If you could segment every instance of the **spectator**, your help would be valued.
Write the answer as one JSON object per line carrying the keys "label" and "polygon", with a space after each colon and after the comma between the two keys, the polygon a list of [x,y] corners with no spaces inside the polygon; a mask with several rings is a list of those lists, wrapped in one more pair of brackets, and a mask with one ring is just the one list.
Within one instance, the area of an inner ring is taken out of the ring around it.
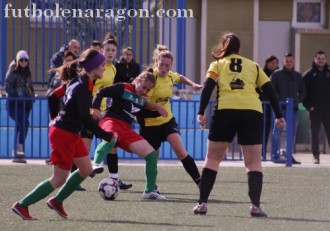
{"label": "spectator", "polygon": [[127,47],[122,50],[122,53],[119,61],[115,65],[117,72],[114,81],[114,83],[123,82],[132,82],[140,73],[140,66],[136,61],[135,62],[133,49],[131,47]]}
{"label": "spectator", "polygon": [[330,68],[326,61],[326,56],[325,52],[320,50],[316,53],[314,57],[314,61],[311,68],[304,73],[304,81],[306,88],[306,97],[303,103],[306,108],[309,112],[310,117],[311,145],[312,145],[313,161],[314,164],[320,164],[319,136],[320,128],[322,122],[329,145],[330,143]]}
{"label": "spectator", "polygon": [[22,100],[16,99],[18,100],[8,99],[7,104],[7,108],[9,115],[15,122],[15,127],[14,148],[12,152],[13,162],[20,163],[26,163],[24,149],[24,143],[28,132],[29,124],[29,117],[33,102],[30,98],[33,98],[35,94],[32,82],[30,69],[29,68],[29,57],[27,52],[21,49],[16,56],[16,60],[12,61],[6,74],[5,89],[7,93],[9,98],[22,98]]}
{"label": "spectator", "polygon": [[206,215],[208,198],[214,185],[219,168],[219,164],[223,159],[227,149],[236,135],[239,143],[243,151],[245,168],[246,168],[248,181],[248,193],[251,202],[250,211],[250,215],[254,217],[267,217],[266,213],[260,208],[260,200],[263,183],[263,177],[261,161],[262,126],[262,106],[255,88],[258,87],[267,95],[276,115],[275,125],[281,127],[285,126],[285,120],[282,115],[276,95],[268,77],[260,68],[257,64],[239,54],[240,48],[240,40],[234,33],[225,33],[213,50],[212,55],[215,61],[211,63],[206,75],[206,79],[203,87],[197,120],[200,124],[202,129],[205,128],[207,119],[204,114],[212,93],[216,85],[218,91],[217,100],[211,122],[209,134],[207,142],[207,154],[201,176],[199,200],[193,211],[196,214]]}
{"label": "spectator", "polygon": [[[269,104],[266,104],[264,108],[264,120],[265,129],[264,127],[265,135],[265,140],[263,143],[262,150],[264,151],[261,153],[267,153],[267,148],[268,140],[270,132],[271,126],[271,108]],[[263,69],[267,76],[270,77],[273,72],[277,69],[279,68],[278,65],[278,58],[274,55],[270,55],[270,56],[266,58],[264,67]],[[258,90],[258,91],[260,95],[260,100],[264,101],[268,101],[268,99],[266,95],[262,92]]]}
{"label": "spectator", "polygon": [[[291,137],[294,145],[299,121],[298,105],[305,98],[306,92],[305,86],[302,77],[300,73],[294,70],[294,56],[290,53],[286,53],[283,60],[283,68],[274,72],[271,76],[271,81],[276,92],[278,97],[279,101],[284,101],[288,99],[288,98],[292,98],[294,103],[293,114],[293,123],[291,124],[288,123],[287,126],[292,125],[293,127],[293,136]],[[272,132],[271,143],[271,153],[272,159],[274,163],[280,163],[280,149],[281,135],[284,129],[275,127]],[[301,164],[301,162],[297,161],[292,157],[292,164]],[[282,106],[282,109],[285,116],[287,112],[286,108]]]}
{"label": "spectator", "polygon": [[[55,71],[55,69],[51,69],[50,71],[53,72],[55,72],[55,74],[51,81],[49,85],[49,87],[46,94],[47,96],[54,90],[61,85],[60,74],[60,73]],[[63,65],[67,64],[73,61],[76,57],[72,52],[67,50],[67,51],[64,52],[63,61]]]}
{"label": "spectator", "polygon": [[[61,66],[63,64],[63,60],[64,52],[68,50],[70,51],[77,57],[79,56],[80,46],[80,42],[77,40],[73,39],[71,40],[70,40],[68,44],[61,47],[59,51],[53,55],[50,61],[50,70]],[[49,87],[52,81],[52,77],[53,78],[55,74],[54,72],[50,72],[49,74],[48,83]]]}
{"label": "spectator", "polygon": [[93,40],[91,44],[90,48],[94,49],[102,53],[103,53],[102,47],[102,43],[101,42],[97,40]]}

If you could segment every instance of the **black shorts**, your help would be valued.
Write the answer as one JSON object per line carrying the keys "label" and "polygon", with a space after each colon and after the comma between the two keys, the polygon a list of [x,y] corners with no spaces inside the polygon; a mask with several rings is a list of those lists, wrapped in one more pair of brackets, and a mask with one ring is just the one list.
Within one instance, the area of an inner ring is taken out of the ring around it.
{"label": "black shorts", "polygon": [[249,145],[262,144],[263,128],[263,114],[257,111],[249,110],[221,109],[223,110],[216,111],[212,117],[208,139],[211,141],[216,141],[231,142],[234,138],[237,134],[237,139],[239,144],[244,145]]}
{"label": "black shorts", "polygon": [[160,147],[162,142],[166,141],[168,136],[173,133],[179,133],[178,125],[174,117],[170,120],[170,121],[164,124],[157,126],[141,126],[140,130],[140,134],[143,138],[147,140],[150,145],[156,150]]}

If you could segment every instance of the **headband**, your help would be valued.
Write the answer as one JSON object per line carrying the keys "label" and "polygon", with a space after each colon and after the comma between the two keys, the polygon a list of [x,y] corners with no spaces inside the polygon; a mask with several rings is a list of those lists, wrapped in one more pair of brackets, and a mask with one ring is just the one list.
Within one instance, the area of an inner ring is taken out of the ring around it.
{"label": "headband", "polygon": [[99,53],[95,56],[95,57],[88,61],[81,64],[87,73],[88,72],[89,72],[101,65],[105,60],[105,58],[103,54]]}

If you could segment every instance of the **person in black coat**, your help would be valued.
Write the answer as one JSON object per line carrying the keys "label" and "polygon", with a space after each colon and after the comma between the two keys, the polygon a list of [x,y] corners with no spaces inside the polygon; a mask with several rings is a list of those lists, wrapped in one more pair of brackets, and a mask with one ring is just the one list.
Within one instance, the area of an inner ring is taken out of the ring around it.
{"label": "person in black coat", "polygon": [[122,54],[119,61],[115,65],[117,72],[114,79],[114,83],[123,82],[130,82],[130,83],[141,73],[140,66],[135,60],[134,57],[134,53],[132,48],[131,47],[127,47],[122,50]]}
{"label": "person in black coat", "polygon": [[319,164],[320,162],[319,137],[320,127],[322,123],[329,143],[330,143],[330,79],[330,67],[327,63],[326,55],[324,51],[318,51],[314,57],[314,61],[311,68],[306,71],[303,76],[304,81],[306,88],[306,97],[303,102],[303,104],[309,112],[310,117],[311,143],[312,144],[313,162],[315,164]]}

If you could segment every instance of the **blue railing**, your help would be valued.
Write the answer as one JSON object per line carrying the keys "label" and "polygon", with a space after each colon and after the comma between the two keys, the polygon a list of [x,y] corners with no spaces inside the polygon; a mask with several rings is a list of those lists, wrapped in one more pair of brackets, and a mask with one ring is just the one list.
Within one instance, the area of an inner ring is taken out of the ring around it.
{"label": "blue railing", "polygon": [[[135,50],[135,59],[143,66],[151,65],[152,61],[153,51],[158,43],[163,44],[168,46],[172,52],[176,54],[174,69],[185,76],[186,72],[186,19],[178,17],[169,17],[165,15],[162,17],[155,15],[158,10],[165,10],[165,12],[176,10],[185,10],[186,6],[186,0],[106,0],[102,1],[82,0],[69,1],[65,0],[50,0],[46,1],[34,0],[18,0],[14,1],[2,0],[0,4],[2,10],[0,12],[0,26],[2,30],[2,35],[0,39],[1,54],[0,55],[0,85],[4,85],[5,76],[8,65],[15,58],[17,51],[22,49],[28,51],[30,58],[30,67],[34,84],[47,85],[48,81],[48,71],[50,67],[50,59],[63,45],[68,43],[72,39],[76,39],[80,41],[82,50],[90,47],[91,41],[96,39],[102,41],[109,30],[116,38],[118,45],[118,49],[117,58],[119,58],[121,49],[125,47],[130,46]],[[31,10],[33,6],[41,12],[46,12],[50,10],[63,9],[68,10],[73,16],[73,12],[91,10],[95,13],[100,10],[114,13],[111,16],[103,14],[99,17],[64,17],[60,16],[46,17],[43,13],[41,17],[25,16],[24,12],[22,17],[15,17],[13,11],[16,15],[19,10],[23,11],[27,7]],[[146,11],[149,11],[149,17],[146,16]],[[126,10],[125,14],[121,11]]]}
{"label": "blue railing", "polygon": [[[208,129],[201,130],[196,120],[199,104],[199,100],[172,100],[172,107],[173,113],[179,125],[181,136],[184,146],[190,155],[197,160],[204,160],[206,151],[206,145],[208,134]],[[33,108],[29,117],[30,125],[25,143],[25,152],[27,158],[38,159],[49,158],[50,150],[48,138],[49,125],[48,106],[47,99],[43,97],[38,97],[34,99]],[[14,146],[15,129],[13,120],[9,118],[6,108],[6,102],[9,98],[0,98],[0,158],[11,158],[11,152]],[[292,135],[293,131],[292,126],[286,126],[286,141],[287,165],[291,167],[292,159]],[[229,149],[225,158],[227,160],[242,160],[242,154],[235,141],[234,141]],[[175,153],[166,141],[161,147],[160,154],[160,159],[176,159]],[[292,124],[293,106],[292,99],[280,103],[287,107],[287,111],[286,118],[287,124]],[[139,156],[119,150],[118,154],[119,158],[132,159],[138,159]],[[94,139],[90,154],[93,158],[95,148],[99,141]],[[211,116],[214,102],[211,102],[208,108],[207,114]],[[263,151],[263,160],[270,160],[270,157],[267,157],[265,151]],[[134,129],[138,132],[139,125],[134,123]],[[9,100],[16,100],[15,97]]]}

